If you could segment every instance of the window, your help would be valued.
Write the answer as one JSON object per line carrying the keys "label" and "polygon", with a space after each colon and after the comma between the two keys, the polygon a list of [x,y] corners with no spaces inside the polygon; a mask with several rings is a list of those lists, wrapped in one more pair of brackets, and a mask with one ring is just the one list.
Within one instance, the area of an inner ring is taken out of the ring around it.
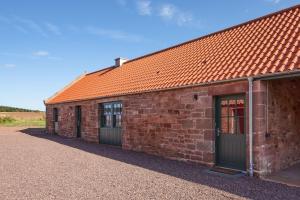
{"label": "window", "polygon": [[221,102],[221,128],[221,132],[225,134],[244,134],[245,130],[245,105],[244,99],[237,97],[238,98],[230,99],[222,99]]}
{"label": "window", "polygon": [[54,122],[58,122],[58,108],[54,108],[53,110],[53,114]]}
{"label": "window", "polygon": [[119,102],[113,102],[109,103],[104,103],[100,105],[101,121],[101,127],[116,128],[117,126],[117,128],[121,127],[122,109],[122,104]]}

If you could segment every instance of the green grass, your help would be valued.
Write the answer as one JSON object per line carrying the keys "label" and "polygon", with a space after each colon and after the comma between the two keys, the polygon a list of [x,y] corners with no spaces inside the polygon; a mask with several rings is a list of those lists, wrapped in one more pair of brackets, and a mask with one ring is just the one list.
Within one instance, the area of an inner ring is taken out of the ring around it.
{"label": "green grass", "polygon": [[38,119],[20,120],[14,119],[10,117],[3,117],[5,118],[0,118],[0,126],[11,127],[29,127],[27,126],[34,127],[45,127],[45,120],[43,119]]}
{"label": "green grass", "polygon": [[7,106],[4,106],[0,105],[0,112],[41,112],[38,110],[34,110],[19,108]]}

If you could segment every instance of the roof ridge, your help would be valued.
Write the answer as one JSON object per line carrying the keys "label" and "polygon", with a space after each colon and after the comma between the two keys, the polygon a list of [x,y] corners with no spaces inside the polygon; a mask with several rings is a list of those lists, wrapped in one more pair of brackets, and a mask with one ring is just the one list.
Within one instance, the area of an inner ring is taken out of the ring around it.
{"label": "roof ridge", "polygon": [[128,63],[156,54],[172,49],[180,46],[194,42],[205,38],[210,37],[217,34],[223,33],[230,30],[243,26],[249,24],[265,19],[294,9],[299,8],[300,8],[300,4],[296,4],[296,5],[280,10],[264,15],[260,17],[255,18],[241,23],[236,25],[231,26],[220,30],[218,31],[213,32],[206,35],[201,36],[184,42],[170,46],[171,47],[164,48],[160,50],[155,51],[132,59],[125,62],[124,64]]}
{"label": "roof ridge", "polygon": [[[106,67],[99,70],[98,70],[88,73],[86,75],[91,75],[91,74],[98,73],[98,72],[101,72],[101,71],[108,70],[107,72],[110,71],[110,70],[107,69],[111,69],[111,70],[115,68],[114,64],[113,66]],[[106,72],[105,72],[106,73]]]}

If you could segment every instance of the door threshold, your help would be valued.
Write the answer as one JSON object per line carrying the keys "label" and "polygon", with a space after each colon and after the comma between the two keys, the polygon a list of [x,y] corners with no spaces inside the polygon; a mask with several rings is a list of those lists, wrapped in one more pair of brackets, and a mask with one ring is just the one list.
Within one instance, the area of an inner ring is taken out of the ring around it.
{"label": "door threshold", "polygon": [[210,171],[215,172],[221,174],[232,175],[236,175],[245,174],[245,172],[241,170],[229,168],[218,166],[214,166],[214,167],[210,169]]}

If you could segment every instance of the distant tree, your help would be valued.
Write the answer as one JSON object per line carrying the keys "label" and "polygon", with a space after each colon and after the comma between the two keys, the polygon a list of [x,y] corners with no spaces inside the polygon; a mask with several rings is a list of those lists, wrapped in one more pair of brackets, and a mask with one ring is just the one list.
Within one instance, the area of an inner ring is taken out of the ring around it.
{"label": "distant tree", "polygon": [[0,104],[0,112],[41,112],[38,110],[33,110],[20,108],[5,106],[1,106]]}

